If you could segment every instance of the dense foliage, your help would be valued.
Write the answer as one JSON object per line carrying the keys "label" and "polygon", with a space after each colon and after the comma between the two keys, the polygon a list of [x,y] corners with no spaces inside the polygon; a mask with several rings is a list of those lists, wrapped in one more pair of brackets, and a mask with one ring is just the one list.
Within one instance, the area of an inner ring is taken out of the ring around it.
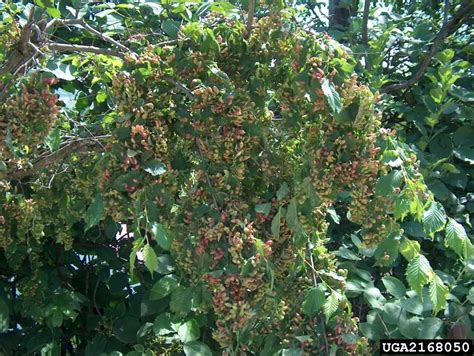
{"label": "dense foliage", "polygon": [[[361,3],[331,2],[329,26],[319,17],[324,5],[313,1],[223,2],[185,1],[90,3],[61,1],[1,2],[0,35],[0,183],[0,354],[117,354],[256,355],[371,354],[377,351],[379,338],[466,338],[471,336],[474,273],[471,216],[473,208],[472,30],[468,25],[474,6],[470,1],[432,8],[431,2],[384,1]],[[431,57],[425,53],[439,42]],[[444,30],[448,41],[437,41]]]}

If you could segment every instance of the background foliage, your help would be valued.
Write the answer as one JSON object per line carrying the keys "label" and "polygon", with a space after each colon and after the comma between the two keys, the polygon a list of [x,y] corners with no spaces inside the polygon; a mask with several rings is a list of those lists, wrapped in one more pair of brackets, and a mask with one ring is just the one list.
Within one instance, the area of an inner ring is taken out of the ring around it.
{"label": "background foliage", "polygon": [[136,1],[91,2],[63,1],[0,2],[0,171],[2,194],[0,212],[0,354],[233,354],[375,354],[379,338],[472,338],[474,268],[472,238],[474,135],[473,116],[472,1],[311,1],[276,2]]}

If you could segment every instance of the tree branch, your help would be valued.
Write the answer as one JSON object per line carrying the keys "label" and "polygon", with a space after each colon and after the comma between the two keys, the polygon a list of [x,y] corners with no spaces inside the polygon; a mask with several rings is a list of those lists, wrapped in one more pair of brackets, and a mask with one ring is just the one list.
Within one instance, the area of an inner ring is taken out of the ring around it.
{"label": "tree branch", "polygon": [[247,32],[246,34],[248,38],[250,36],[253,26],[254,15],[255,11],[255,0],[249,0],[249,6],[247,22],[247,29],[246,27]]}
{"label": "tree branch", "polygon": [[93,46],[88,46],[72,44],[65,44],[52,42],[45,45],[51,50],[55,50],[61,52],[74,52],[91,53],[107,55],[121,58],[123,59],[125,55],[121,52],[108,49],[101,48]]}
{"label": "tree branch", "polygon": [[31,167],[27,168],[12,170],[7,173],[7,179],[12,180],[19,180],[27,176],[34,174],[40,170],[58,162],[75,152],[80,152],[85,150],[88,148],[99,144],[99,140],[110,138],[110,135],[102,135],[93,137],[78,139],[65,143],[60,149],[51,153],[47,152],[41,155],[32,163]]}
{"label": "tree branch", "polygon": [[393,92],[413,86],[420,80],[428,68],[431,61],[445,38],[456,31],[463,23],[467,19],[474,13],[474,2],[470,0],[464,0],[458,11],[450,21],[444,24],[435,39],[426,58],[424,59],[415,75],[410,79],[401,83],[389,85],[383,88],[382,87],[382,92],[388,93]]}

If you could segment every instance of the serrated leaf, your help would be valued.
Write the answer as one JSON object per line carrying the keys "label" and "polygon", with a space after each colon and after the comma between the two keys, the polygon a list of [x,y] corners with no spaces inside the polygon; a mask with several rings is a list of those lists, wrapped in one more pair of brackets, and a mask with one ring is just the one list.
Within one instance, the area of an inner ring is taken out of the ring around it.
{"label": "serrated leaf", "polygon": [[158,245],[163,249],[167,251],[170,250],[171,246],[172,240],[171,236],[162,224],[156,222],[152,222],[149,224],[149,228]]}
{"label": "serrated leaf", "polygon": [[420,251],[420,244],[416,241],[410,240],[406,238],[404,238],[401,244],[399,249],[401,254],[404,256],[407,261],[410,261],[418,255]]}
{"label": "serrated leaf", "polygon": [[418,255],[409,262],[406,271],[406,275],[407,281],[410,287],[420,295],[421,295],[423,286],[429,282],[433,276],[433,272],[428,260],[422,255]]}
{"label": "serrated leaf", "polygon": [[398,256],[399,248],[400,243],[398,238],[392,236],[385,239],[379,244],[374,252],[374,256],[377,260],[377,264],[383,266],[388,266],[394,263]]}
{"label": "serrated leaf", "polygon": [[387,291],[392,295],[397,298],[401,298],[405,296],[406,294],[406,289],[404,285],[398,278],[392,276],[382,277],[382,281]]}
{"label": "serrated leaf", "polygon": [[436,275],[432,279],[429,288],[430,299],[433,304],[433,313],[435,316],[438,312],[446,307],[447,297],[449,291],[447,286],[445,286],[441,279]]}
{"label": "serrated leaf", "polygon": [[103,216],[104,210],[104,206],[103,202],[102,197],[100,194],[96,194],[96,195],[93,202],[89,207],[86,212],[85,219],[86,225],[85,229],[87,230],[96,225],[99,223]]}
{"label": "serrated leaf", "polygon": [[397,220],[403,221],[405,218],[410,212],[410,200],[401,195],[396,197],[395,201],[395,205],[393,213],[394,214],[394,218]]}
{"label": "serrated leaf", "polygon": [[464,249],[463,247],[466,242],[468,238],[466,233],[464,227],[453,219],[449,218],[448,222],[446,226],[445,237],[445,246],[455,251],[459,256],[467,258],[463,254]]}
{"label": "serrated leaf", "polygon": [[440,203],[433,201],[427,210],[423,213],[423,227],[425,232],[432,237],[434,237],[434,233],[438,231],[442,230],[446,223],[447,218],[443,207]]}
{"label": "serrated leaf", "polygon": [[184,352],[186,356],[212,356],[212,353],[209,347],[203,343],[198,341],[193,341],[184,345],[183,348]]}
{"label": "serrated leaf", "polygon": [[342,104],[341,99],[333,84],[326,78],[324,78],[321,85],[322,90],[331,108],[335,113],[339,113],[340,112],[342,108]]}
{"label": "serrated leaf", "polygon": [[403,176],[402,172],[398,170],[392,170],[389,174],[378,178],[376,184],[375,191],[377,195],[384,196],[393,193],[394,189],[400,186],[402,182]]}
{"label": "serrated leaf", "polygon": [[154,284],[150,291],[150,295],[149,299],[153,301],[154,300],[158,300],[163,298],[170,294],[174,290],[176,289],[178,285],[176,279],[177,278],[173,275],[167,275],[162,278],[157,282]]}
{"label": "serrated leaf", "polygon": [[181,341],[181,342],[186,343],[190,342],[195,341],[200,338],[200,331],[199,326],[196,320],[192,319],[179,326],[178,331],[178,335]]}
{"label": "serrated leaf", "polygon": [[340,296],[336,291],[333,291],[329,296],[324,304],[323,309],[327,320],[329,320],[332,315],[336,312],[339,306],[339,302]]}
{"label": "serrated leaf", "polygon": [[314,317],[318,313],[325,303],[326,301],[325,293],[318,287],[313,287],[307,292],[306,297],[302,304],[302,310],[304,314],[310,317]]}
{"label": "serrated leaf", "polygon": [[145,171],[149,173],[153,176],[158,176],[164,174],[167,170],[167,169],[166,165],[161,162],[157,160],[153,160],[148,162],[147,162],[143,167]]}
{"label": "serrated leaf", "polygon": [[155,252],[152,247],[148,244],[146,244],[143,249],[143,259],[146,267],[150,272],[152,274],[157,271],[158,265],[158,260]]}
{"label": "serrated leaf", "polygon": [[277,214],[274,217],[271,224],[271,231],[273,236],[277,239],[279,238],[280,234],[280,229],[281,211],[281,207],[280,207]]}

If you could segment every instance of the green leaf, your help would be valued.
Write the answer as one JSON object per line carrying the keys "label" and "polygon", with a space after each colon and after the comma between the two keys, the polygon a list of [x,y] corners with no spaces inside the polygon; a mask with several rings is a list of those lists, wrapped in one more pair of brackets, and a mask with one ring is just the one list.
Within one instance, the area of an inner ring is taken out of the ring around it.
{"label": "green leaf", "polygon": [[307,292],[306,297],[302,304],[302,309],[303,313],[311,318],[315,316],[322,308],[326,301],[325,293],[318,287],[313,287]]}
{"label": "green leaf", "polygon": [[271,207],[271,203],[265,203],[261,204],[257,204],[255,207],[255,211],[258,213],[262,214],[266,216],[270,213]]}
{"label": "green leaf", "polygon": [[155,335],[160,336],[166,335],[175,332],[174,327],[173,329],[171,319],[169,313],[164,313],[157,316],[154,322],[153,329]]}
{"label": "green leaf", "polygon": [[170,294],[172,291],[176,289],[178,285],[176,279],[177,278],[173,275],[167,275],[162,278],[157,282],[154,284],[150,291],[150,295],[149,299],[153,301],[154,300],[158,300],[163,298]]}
{"label": "green leaf", "polygon": [[412,289],[421,295],[422,289],[424,285],[428,283],[433,276],[433,272],[428,260],[422,255],[418,255],[409,262],[406,271],[406,276],[408,283]]}
{"label": "green leaf", "polygon": [[295,198],[293,198],[290,202],[288,206],[285,218],[287,222],[289,227],[293,230],[297,228],[299,224],[297,212],[297,203]]}
{"label": "green leaf", "polygon": [[430,283],[429,290],[430,299],[433,304],[433,313],[435,316],[438,312],[446,307],[447,297],[449,291],[440,278],[435,274]]}
{"label": "green leaf", "polygon": [[173,260],[169,254],[165,254],[157,257],[158,262],[157,271],[158,273],[163,274],[168,274],[172,273],[175,269],[175,264]]}
{"label": "green leaf", "polygon": [[393,193],[394,189],[400,186],[402,182],[403,176],[401,171],[397,170],[392,170],[389,174],[381,177],[377,179],[375,190],[376,194],[380,196],[385,196],[385,195]]}
{"label": "green leaf", "polygon": [[174,290],[171,295],[170,306],[170,310],[175,313],[184,316],[188,314],[191,310],[193,305],[193,288],[187,288],[183,286],[180,286]]}
{"label": "green leaf", "polygon": [[277,239],[279,238],[280,234],[280,229],[281,211],[281,207],[280,207],[277,214],[274,217],[271,224],[271,231],[273,236]]}
{"label": "green leaf", "polygon": [[340,293],[333,291],[332,292],[327,299],[323,306],[324,313],[326,317],[328,321],[332,315],[336,312],[339,306]]}
{"label": "green leaf", "polygon": [[126,344],[133,343],[136,341],[138,331],[142,325],[139,319],[135,317],[131,316],[126,316],[119,319],[114,320],[112,331],[113,329],[113,334],[117,339]]}
{"label": "green leaf", "polygon": [[186,343],[190,342],[195,341],[200,338],[200,331],[199,326],[196,320],[192,319],[179,326],[178,331],[178,335],[181,341],[181,342]]}
{"label": "green leaf", "polygon": [[212,356],[212,353],[209,347],[205,344],[201,342],[197,341],[193,341],[184,345],[183,348],[184,352],[186,356]]}
{"label": "green leaf", "polygon": [[432,317],[428,317],[423,320],[421,324],[421,329],[417,337],[419,339],[434,339],[438,336],[441,336],[442,331],[444,322],[441,319]]}
{"label": "green leaf", "polygon": [[62,325],[63,321],[63,313],[59,310],[55,310],[52,315],[51,323],[53,327],[59,327]]}
{"label": "green leaf", "polygon": [[10,320],[9,315],[9,309],[8,304],[4,301],[2,297],[0,295],[0,333],[2,333],[8,330]]}
{"label": "green leaf", "polygon": [[324,78],[322,82],[321,87],[324,93],[331,108],[335,113],[339,113],[340,112],[342,108],[342,104],[341,99],[333,84],[326,78]]}
{"label": "green leaf", "polygon": [[349,249],[345,247],[341,247],[336,251],[334,253],[335,255],[349,260],[358,261],[362,259],[355,253]]}
{"label": "green leaf", "polygon": [[85,229],[87,230],[94,226],[98,224],[102,218],[104,213],[104,206],[102,198],[100,194],[96,194],[95,198],[93,202],[89,207],[86,212],[85,219],[86,225]]}
{"label": "green leaf", "polygon": [[406,289],[404,285],[398,278],[392,276],[382,277],[382,281],[387,291],[392,295],[397,298],[403,298],[406,294]]}
{"label": "green leaf", "polygon": [[103,91],[99,91],[96,95],[96,100],[98,103],[102,103],[106,101],[108,97],[108,95],[107,93]]}
{"label": "green leaf", "polygon": [[143,257],[146,268],[150,271],[151,274],[157,270],[158,266],[158,260],[155,252],[152,247],[148,244],[146,244],[143,249]]}
{"label": "green leaf", "polygon": [[433,237],[435,232],[442,230],[446,223],[447,218],[443,207],[440,203],[433,201],[427,210],[423,213],[423,227],[425,232],[429,235]]}
{"label": "green leaf", "polygon": [[59,128],[54,128],[48,135],[45,140],[45,143],[51,151],[56,151],[60,148],[61,140],[60,132]]}
{"label": "green leaf", "polygon": [[145,171],[149,173],[153,176],[158,176],[164,174],[167,170],[167,169],[166,165],[161,162],[157,160],[153,160],[148,162],[147,162],[143,167]]}
{"label": "green leaf", "polygon": [[340,219],[339,215],[338,215],[333,207],[331,207],[327,209],[328,216],[329,215],[335,224],[339,224],[340,223]]}
{"label": "green leaf", "polygon": [[169,251],[171,247],[172,240],[171,235],[167,232],[165,228],[162,224],[156,222],[152,222],[149,224],[149,228],[158,245],[164,250]]}
{"label": "green leaf", "polygon": [[179,23],[175,21],[167,19],[165,20],[164,20],[161,27],[164,32],[171,38],[169,39],[176,39],[179,31]]}
{"label": "green leaf", "polygon": [[382,163],[389,165],[391,167],[399,167],[401,166],[403,162],[400,157],[398,151],[394,150],[386,150],[383,154],[383,155],[381,159]]}
{"label": "green leaf", "polygon": [[398,237],[391,236],[385,239],[379,244],[374,252],[374,256],[377,261],[377,265],[384,266],[388,266],[394,263],[398,255],[400,242]]}
{"label": "green leaf", "polygon": [[418,255],[420,251],[420,244],[416,241],[410,240],[406,238],[404,238],[400,246],[400,253],[404,256],[407,261],[410,261]]}
{"label": "green leaf", "polygon": [[449,218],[446,228],[445,235],[446,233],[445,242],[445,246],[452,249],[454,251],[460,256],[467,259],[471,256],[466,256],[466,252],[470,250],[469,248],[466,248],[466,245],[471,243],[468,238],[464,227],[453,219]]}
{"label": "green leaf", "polygon": [[281,200],[288,195],[289,191],[289,187],[287,183],[285,181],[280,187],[276,194],[277,194],[277,199],[280,200]]}

